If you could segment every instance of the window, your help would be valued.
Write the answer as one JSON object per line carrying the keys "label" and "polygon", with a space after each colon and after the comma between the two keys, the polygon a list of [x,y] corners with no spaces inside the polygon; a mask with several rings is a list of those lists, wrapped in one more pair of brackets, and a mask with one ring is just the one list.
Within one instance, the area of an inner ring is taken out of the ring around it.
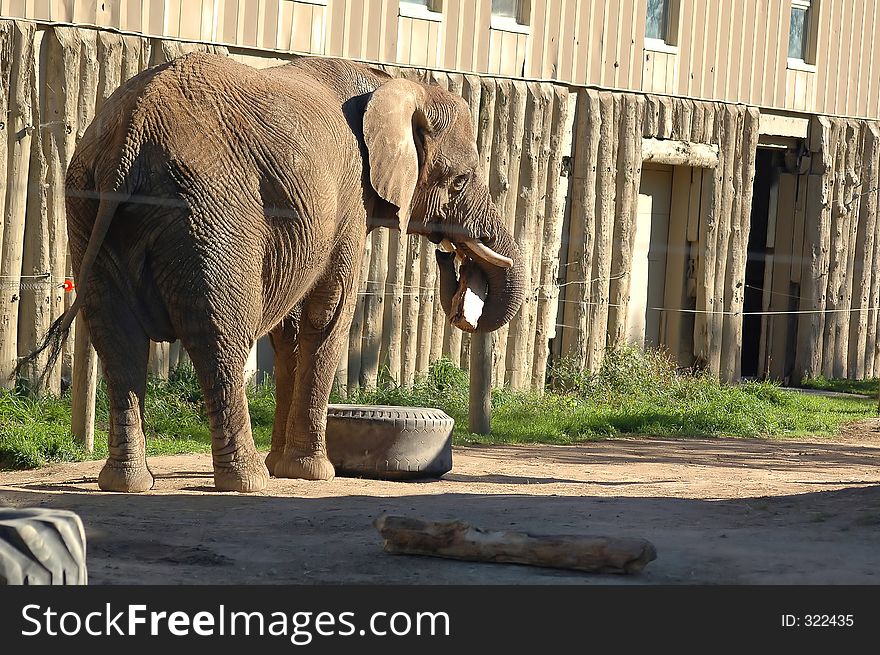
{"label": "window", "polygon": [[646,0],[645,44],[647,49],[664,51],[677,52],[679,15],[679,0]]}
{"label": "window", "polygon": [[808,0],[792,0],[790,23],[789,45],[788,50],[788,57],[792,59],[807,61],[809,58],[809,51],[808,47],[810,39],[811,17],[811,2]]}
{"label": "window", "polygon": [[646,38],[660,40],[658,41],[668,42],[669,26],[669,4],[668,0],[647,0],[646,30],[645,34]]}
{"label": "window", "polygon": [[527,32],[530,17],[529,15],[531,4],[530,0],[492,0],[491,5],[491,19],[493,28],[511,31]]}
{"label": "window", "polygon": [[442,0],[400,0],[399,5],[399,14],[406,17],[417,18],[440,21],[442,18]]}
{"label": "window", "polygon": [[430,11],[441,12],[440,0],[401,0],[400,5],[417,5],[425,8],[426,10]]}

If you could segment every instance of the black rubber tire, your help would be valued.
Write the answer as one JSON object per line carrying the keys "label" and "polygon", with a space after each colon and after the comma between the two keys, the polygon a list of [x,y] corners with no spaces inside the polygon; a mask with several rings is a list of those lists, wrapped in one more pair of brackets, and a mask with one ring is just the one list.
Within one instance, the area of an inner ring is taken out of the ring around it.
{"label": "black rubber tire", "polygon": [[328,406],[327,434],[328,456],[340,476],[397,480],[439,477],[452,470],[452,435],[454,420],[441,410],[430,408],[384,406],[335,405]]}
{"label": "black rubber tire", "polygon": [[0,585],[87,585],[86,550],[85,532],[80,518],[73,511],[42,508],[0,509]]}

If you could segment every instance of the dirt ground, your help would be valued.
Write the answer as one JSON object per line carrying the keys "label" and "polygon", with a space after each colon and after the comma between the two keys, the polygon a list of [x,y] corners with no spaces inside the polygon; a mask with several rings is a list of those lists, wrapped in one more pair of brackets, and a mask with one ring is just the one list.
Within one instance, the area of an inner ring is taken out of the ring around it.
{"label": "dirt ground", "polygon": [[[96,489],[100,461],[61,465],[34,471],[0,472],[0,505],[64,507],[78,512],[86,525],[90,584],[450,583],[467,584],[880,584],[880,420],[855,423],[839,437],[783,440],[646,438],[613,440],[570,447],[456,447],[453,471],[437,481],[395,482],[342,478],[320,483],[273,479],[266,493],[247,495],[213,492],[210,457],[198,455],[152,458],[149,463],[158,481],[152,492],[136,495],[102,493]],[[462,519],[484,529],[638,537],[650,540],[657,548],[658,558],[637,575],[600,575],[513,565],[489,564],[385,554],[372,521],[383,512],[432,520]]]}

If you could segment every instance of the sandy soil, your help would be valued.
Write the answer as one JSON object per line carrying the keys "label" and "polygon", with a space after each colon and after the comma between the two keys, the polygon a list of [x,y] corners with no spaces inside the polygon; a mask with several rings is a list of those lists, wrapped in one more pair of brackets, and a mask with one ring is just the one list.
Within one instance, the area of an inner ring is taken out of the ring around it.
{"label": "sandy soil", "polygon": [[[570,447],[459,447],[454,450],[454,470],[439,481],[395,482],[337,478],[325,484],[273,479],[266,493],[251,495],[214,492],[209,456],[160,457],[149,461],[158,481],[154,490],[142,495],[107,494],[96,490],[100,461],[63,465],[32,471],[0,473],[0,505],[65,507],[80,513],[87,530],[91,584],[448,583],[473,584],[880,584],[880,420],[856,423],[839,437],[786,440],[726,439],[622,439]],[[486,564],[386,554],[371,521],[384,512],[433,520],[462,519],[485,529],[640,537],[655,544],[659,556],[638,575],[599,575],[512,565]]]}

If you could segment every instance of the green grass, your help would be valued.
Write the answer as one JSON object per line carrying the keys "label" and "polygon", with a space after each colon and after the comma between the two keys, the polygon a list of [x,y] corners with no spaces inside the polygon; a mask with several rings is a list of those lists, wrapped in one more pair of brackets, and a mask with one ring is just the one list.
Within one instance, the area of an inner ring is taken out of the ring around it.
{"label": "green grass", "polygon": [[[78,461],[91,458],[106,459],[109,407],[105,384],[101,382],[97,390],[95,451],[87,454],[71,437],[71,396],[31,398],[20,390],[12,391],[0,389],[0,469],[32,468],[59,461]],[[202,392],[191,368],[181,367],[172,372],[169,380],[149,380],[145,405],[145,428],[148,456],[199,452],[210,452],[210,434],[204,412]],[[274,409],[274,390],[266,387],[249,390],[249,404],[255,442],[260,449],[269,449]]]}
{"label": "green grass", "polygon": [[[330,402],[437,407],[455,418],[455,443],[536,443],[569,444],[624,435],[693,436],[788,436],[833,434],[846,422],[876,415],[875,400],[857,397],[826,397],[797,393],[767,382],[725,385],[699,373],[678,371],[665,353],[621,347],[608,352],[601,370],[592,375],[579,370],[566,360],[556,362],[548,372],[547,392],[514,393],[504,388],[493,390],[492,435],[481,436],[467,430],[468,375],[445,359],[434,363],[428,373],[407,390],[383,374],[377,389],[357,391],[348,396],[335,388]],[[0,468],[31,468],[54,462],[106,457],[108,405],[105,387],[98,387],[96,451],[88,455],[70,437],[70,397],[32,399],[20,391],[0,390]],[[169,381],[149,381],[145,411],[148,455],[210,452],[210,439],[199,386],[190,367],[174,371]],[[255,440],[260,450],[269,449],[274,408],[274,388],[262,385],[247,392]]]}
{"label": "green grass", "polygon": [[830,379],[820,376],[819,377],[808,379],[802,381],[801,387],[805,388],[851,394],[866,395],[875,398],[878,396],[878,389],[880,389],[880,378],[870,378],[862,380],[840,379]]}

